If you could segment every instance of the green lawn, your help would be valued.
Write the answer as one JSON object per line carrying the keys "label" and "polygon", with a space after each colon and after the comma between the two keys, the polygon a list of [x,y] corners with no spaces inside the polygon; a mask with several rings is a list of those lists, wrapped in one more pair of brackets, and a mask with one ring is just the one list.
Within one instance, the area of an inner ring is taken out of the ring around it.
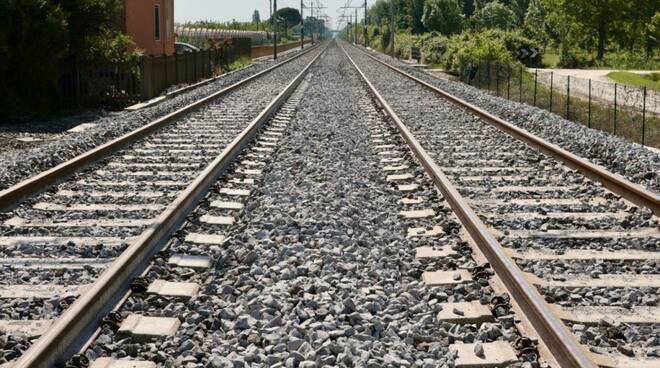
{"label": "green lawn", "polygon": [[550,68],[556,68],[559,63],[560,58],[560,54],[557,52],[549,50],[546,50],[548,51],[542,53],[542,62],[543,66]]}
{"label": "green lawn", "polygon": [[650,75],[644,75],[628,72],[613,72],[608,74],[608,77],[617,82],[625,85],[637,87],[641,87],[645,86],[650,89],[659,90],[660,92],[660,73],[654,73]]}

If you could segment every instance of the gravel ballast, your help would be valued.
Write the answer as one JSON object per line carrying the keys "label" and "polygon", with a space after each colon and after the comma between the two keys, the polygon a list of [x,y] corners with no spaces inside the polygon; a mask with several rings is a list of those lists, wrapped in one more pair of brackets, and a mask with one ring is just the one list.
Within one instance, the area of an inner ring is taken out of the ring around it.
{"label": "gravel ballast", "polygon": [[[410,169],[422,186],[414,194],[426,199],[438,215],[417,222],[400,217],[402,193],[385,177],[363,106],[371,103],[357,76],[339,49],[334,46],[311,73],[309,86],[272,159],[259,168],[264,172],[237,217],[237,222],[228,229],[199,222],[200,216],[225,214],[209,205],[209,201],[226,200],[217,189],[233,185],[241,177],[229,173],[191,217],[167,253],[207,254],[212,256],[215,266],[203,272],[165,265],[164,258],[158,259],[147,278],[200,282],[200,294],[187,302],[134,294],[121,309],[122,314],[178,317],[182,324],[175,336],[139,345],[130,339],[120,340],[107,328],[86,353],[92,360],[102,356],[127,357],[153,361],[166,366],[205,367],[267,366],[280,367],[355,366],[378,367],[382,366],[453,367],[455,355],[448,350],[451,342],[482,343],[500,340],[514,343],[519,336],[512,316],[505,313],[491,323],[459,325],[436,320],[442,302],[479,301],[487,305],[495,295],[487,279],[446,287],[427,287],[421,279],[422,272],[474,267],[470,252],[458,236],[458,227],[422,170],[414,165]],[[421,226],[440,224],[448,233],[424,244],[450,246],[460,251],[455,258],[415,259],[416,237],[407,237],[408,228],[415,223]],[[181,240],[191,233],[225,234],[229,238],[221,245],[207,248]],[[538,367],[536,362],[521,362],[513,367]],[[251,152],[237,161],[255,160],[258,155]]]}
{"label": "gravel ballast", "polygon": [[484,91],[466,84],[442,79],[372,50],[371,54],[402,69],[418,78],[481,108],[501,118],[543,138],[573,153],[624,177],[657,193],[660,192],[660,153],[645,148],[608,133],[573,122],[542,109],[494,96]]}

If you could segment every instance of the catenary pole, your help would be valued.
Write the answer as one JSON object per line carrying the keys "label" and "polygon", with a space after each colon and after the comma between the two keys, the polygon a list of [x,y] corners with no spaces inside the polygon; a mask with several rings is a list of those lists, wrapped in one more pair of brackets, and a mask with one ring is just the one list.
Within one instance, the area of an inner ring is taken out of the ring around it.
{"label": "catenary pole", "polygon": [[303,0],[301,0],[300,7],[300,14],[301,18],[300,25],[301,26],[300,35],[301,49],[304,49],[304,15],[303,17],[304,9],[304,5]]}
{"label": "catenary pole", "polygon": [[278,33],[277,10],[277,0],[272,0],[274,1],[273,14],[275,18],[274,19],[272,15],[271,18],[272,22],[273,20],[274,28],[274,32],[273,51],[273,59],[276,60],[277,58],[277,53]]}
{"label": "catenary pole", "polygon": [[368,15],[367,0],[364,0],[364,47],[367,48],[368,46]]}

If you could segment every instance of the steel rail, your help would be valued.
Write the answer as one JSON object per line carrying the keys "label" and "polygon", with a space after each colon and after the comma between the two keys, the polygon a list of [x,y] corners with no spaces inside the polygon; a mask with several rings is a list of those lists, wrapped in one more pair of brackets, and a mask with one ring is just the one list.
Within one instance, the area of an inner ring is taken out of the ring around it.
{"label": "steel rail", "polygon": [[347,52],[342,45],[342,49],[374,97],[393,121],[403,138],[452,209],[474,241],[485,256],[511,295],[516,301],[551,352],[561,367],[572,367],[577,368],[596,367],[576,340],[573,334],[569,332],[561,321],[551,310],[535,287],[526,280],[523,273],[514,262],[463,198],[440,168],[417,140]]}
{"label": "steel rail", "polygon": [[145,137],[162,128],[179,118],[233,91],[290,62],[299,58],[315,49],[311,48],[294,56],[212,94],[194,102],[155,120],[139,128],[103,144],[56,166],[24,180],[0,192],[0,212],[11,210],[24,200],[33,196],[64,180],[83,168],[90,165],[140,139]]}
{"label": "steel rail", "polygon": [[419,84],[473,114],[478,116],[495,127],[532,147],[561,161],[568,166],[579,171],[584,175],[600,183],[605,187],[636,205],[649,208],[656,216],[660,216],[660,196],[622,177],[588,161],[566,150],[555,144],[551,143],[528,131],[518,127],[460,98],[438,88],[418,78],[395,66],[389,64],[379,59],[360,48],[356,48],[372,59]]}
{"label": "steel rail", "polygon": [[154,224],[145,230],[136,241],[127,248],[71,306],[58,318],[47,332],[40,338],[18,359],[13,368],[45,368],[62,364],[65,359],[77,352],[77,348],[85,342],[85,336],[91,335],[97,327],[100,319],[121,297],[129,287],[130,280],[146,267],[150,258],[156,253],[196,206],[216,180],[227,168],[268,119],[281,107],[302,81],[311,67],[327,50],[327,45],[288,85],[198,176],[156,219]]}

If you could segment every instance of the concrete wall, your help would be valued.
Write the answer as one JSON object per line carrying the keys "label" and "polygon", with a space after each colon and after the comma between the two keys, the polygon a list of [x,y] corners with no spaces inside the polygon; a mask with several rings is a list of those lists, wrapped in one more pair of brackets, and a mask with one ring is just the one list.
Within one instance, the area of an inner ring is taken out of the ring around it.
{"label": "concrete wall", "polygon": [[[174,0],[125,0],[125,6],[126,32],[133,40],[137,49],[143,50],[145,54],[152,55],[173,54],[175,38],[174,33]],[[156,40],[155,23],[156,25],[155,11],[157,5],[160,9],[160,38]]]}

